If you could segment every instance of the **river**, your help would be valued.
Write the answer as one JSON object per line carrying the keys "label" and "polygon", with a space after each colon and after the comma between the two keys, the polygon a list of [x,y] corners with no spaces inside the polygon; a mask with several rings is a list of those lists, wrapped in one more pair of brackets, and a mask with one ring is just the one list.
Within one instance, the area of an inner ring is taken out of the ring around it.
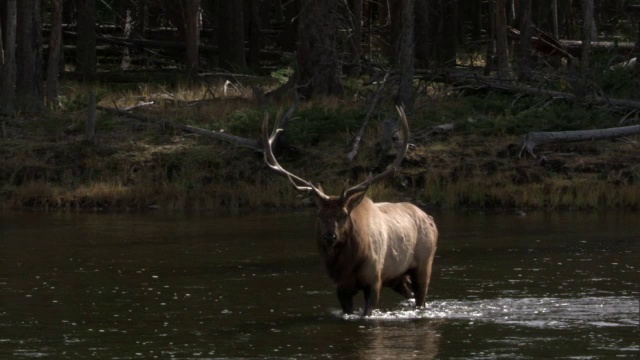
{"label": "river", "polygon": [[[548,358],[583,359],[640,358],[640,214],[634,213],[533,212],[524,216],[476,213],[434,213],[441,234],[426,308],[416,310],[388,288],[382,291],[380,306],[371,317],[344,316],[318,256],[313,238],[314,212],[273,213],[232,216],[160,213],[130,214],[0,212],[0,358],[141,359],[327,359],[531,359]],[[359,295],[355,304],[363,305]]]}

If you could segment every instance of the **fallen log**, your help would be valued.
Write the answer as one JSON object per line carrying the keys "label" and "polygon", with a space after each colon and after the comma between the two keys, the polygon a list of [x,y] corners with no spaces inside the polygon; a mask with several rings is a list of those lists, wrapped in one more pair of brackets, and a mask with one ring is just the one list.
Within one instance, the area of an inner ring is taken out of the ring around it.
{"label": "fallen log", "polygon": [[204,129],[179,123],[175,123],[167,120],[148,117],[144,115],[138,114],[123,110],[101,106],[96,106],[96,109],[99,110],[116,114],[120,116],[126,117],[140,121],[157,124],[158,125],[176,128],[186,132],[202,135],[213,139],[228,142],[238,146],[248,147],[257,150],[262,151],[263,147],[257,140],[253,140],[236,136],[222,132]]}
{"label": "fallen log", "polygon": [[[522,93],[531,95],[551,97],[555,99],[564,99],[568,101],[575,101],[576,99],[575,94],[532,87],[522,86],[515,86],[493,82],[489,81],[490,82],[482,82],[486,85],[492,88],[515,93]],[[633,109],[640,109],[640,101],[611,98],[600,96],[587,96],[581,100],[587,104],[598,105],[611,105]]]}
{"label": "fallen log", "polygon": [[640,134],[640,125],[631,126],[590,130],[547,132],[530,132],[525,135],[522,148],[518,157],[522,157],[525,150],[535,159],[534,148],[540,145],[561,142],[571,142],[600,140],[604,139],[635,135]]}

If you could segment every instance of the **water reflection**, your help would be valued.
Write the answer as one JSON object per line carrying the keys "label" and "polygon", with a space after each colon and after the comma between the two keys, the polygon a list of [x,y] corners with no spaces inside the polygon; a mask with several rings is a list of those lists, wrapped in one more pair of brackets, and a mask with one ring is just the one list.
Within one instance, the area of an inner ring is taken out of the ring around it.
{"label": "water reflection", "polygon": [[370,318],[346,317],[334,311],[339,306],[311,238],[314,213],[273,214],[233,217],[161,214],[72,214],[0,213],[0,357],[103,358],[361,358],[374,359],[414,357],[427,358],[539,358],[544,357],[635,358],[640,353],[639,304],[640,247],[636,214],[529,214],[525,217],[483,215],[437,214],[436,219],[442,232],[426,309],[417,310],[387,289],[383,291],[380,307]]}
{"label": "water reflection", "polygon": [[441,335],[438,330],[438,323],[436,319],[433,321],[410,321],[397,322],[393,324],[377,324],[363,330],[363,336],[368,340],[368,344],[363,347],[362,351],[358,353],[360,359],[366,360],[375,359],[392,359],[405,358],[436,359],[438,358]]}

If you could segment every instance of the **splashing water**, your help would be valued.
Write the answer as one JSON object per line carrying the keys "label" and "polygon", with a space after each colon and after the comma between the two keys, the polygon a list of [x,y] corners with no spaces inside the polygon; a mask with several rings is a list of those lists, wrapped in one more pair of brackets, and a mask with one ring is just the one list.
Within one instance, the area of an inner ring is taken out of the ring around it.
{"label": "splashing water", "polygon": [[[501,324],[514,324],[524,326],[543,328],[593,327],[617,327],[621,326],[636,327],[640,325],[638,310],[640,306],[639,300],[632,297],[591,297],[572,299],[550,298],[509,298],[466,301],[462,300],[443,300],[428,302],[424,308],[415,309],[413,300],[400,303],[400,309],[387,311],[375,310],[366,320],[384,320],[388,321],[399,320],[426,319],[454,319],[491,322]],[[345,315],[338,312],[346,320],[356,320],[363,319],[358,315]]]}

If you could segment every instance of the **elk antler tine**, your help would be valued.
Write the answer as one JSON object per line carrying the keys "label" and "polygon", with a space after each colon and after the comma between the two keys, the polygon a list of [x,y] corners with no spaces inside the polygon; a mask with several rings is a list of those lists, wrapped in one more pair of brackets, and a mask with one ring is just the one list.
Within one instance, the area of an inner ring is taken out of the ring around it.
{"label": "elk antler tine", "polygon": [[278,162],[273,152],[273,146],[279,133],[284,131],[276,126],[272,132],[271,136],[269,136],[268,114],[265,114],[264,120],[262,126],[262,139],[264,151],[264,160],[268,167],[280,175],[287,177],[297,190],[304,191],[314,191],[316,195],[324,199],[328,199],[329,197],[310,183],[310,182],[303,179],[291,173],[283,168]]}
{"label": "elk antler tine", "polygon": [[409,130],[406,115],[402,106],[396,106],[396,108],[400,117],[402,137],[402,144],[394,161],[381,173],[375,176],[371,176],[365,181],[343,192],[343,197],[348,197],[359,192],[366,191],[370,185],[390,175],[398,169],[408,149],[409,135]]}

